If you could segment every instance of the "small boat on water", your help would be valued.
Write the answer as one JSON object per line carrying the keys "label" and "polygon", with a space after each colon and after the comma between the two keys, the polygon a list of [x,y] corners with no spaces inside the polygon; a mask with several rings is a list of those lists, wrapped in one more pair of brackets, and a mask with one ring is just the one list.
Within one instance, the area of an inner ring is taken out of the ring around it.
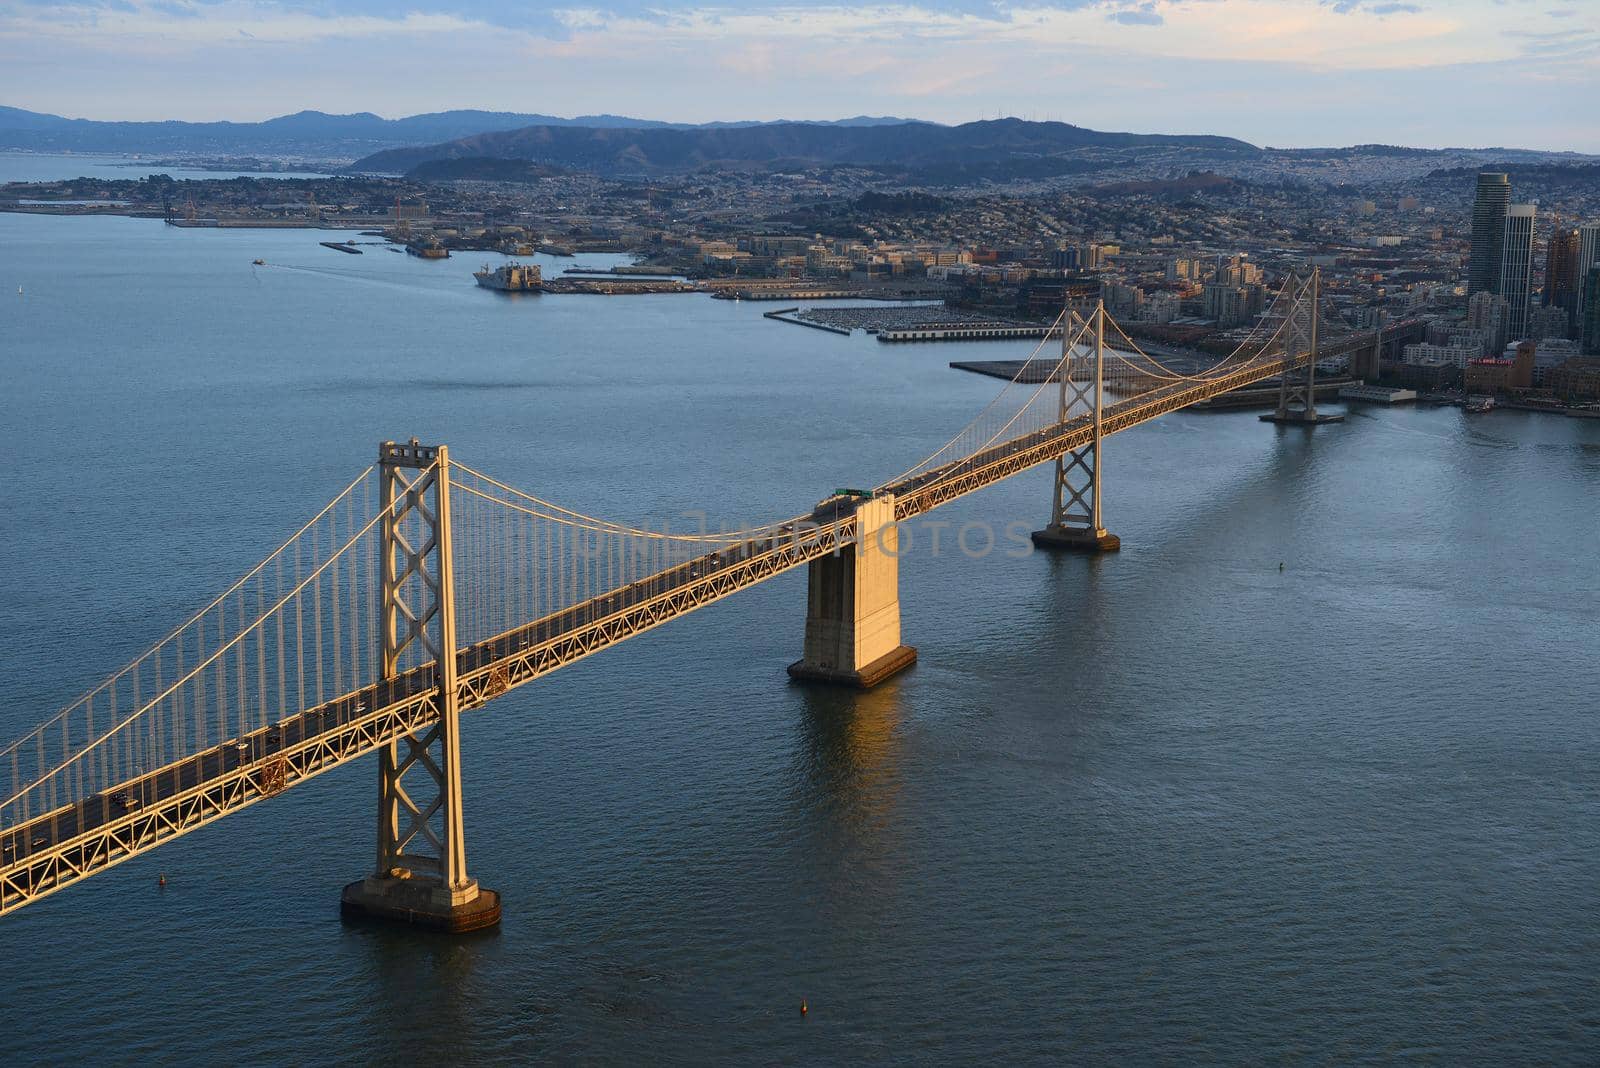
{"label": "small boat on water", "polygon": [[252,265],[257,266],[265,265],[264,259],[257,258],[252,261]]}
{"label": "small boat on water", "polygon": [[1468,398],[1463,409],[1469,414],[1481,414],[1491,412],[1495,405],[1494,398],[1490,396],[1474,396]]}

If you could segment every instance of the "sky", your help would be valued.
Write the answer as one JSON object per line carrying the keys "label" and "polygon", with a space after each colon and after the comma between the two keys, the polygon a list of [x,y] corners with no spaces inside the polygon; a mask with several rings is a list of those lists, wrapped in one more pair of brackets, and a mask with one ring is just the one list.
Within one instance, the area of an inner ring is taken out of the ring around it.
{"label": "sky", "polygon": [[1102,130],[1222,134],[1282,147],[1382,143],[1429,147],[1523,147],[1600,153],[1600,0],[926,0],[802,3],[791,0],[679,3],[668,0],[290,0],[0,0],[0,104],[93,119],[255,120],[304,109],[399,116],[465,107],[574,116],[605,113],[681,121],[895,115],[952,123],[1005,115],[1066,121]]}

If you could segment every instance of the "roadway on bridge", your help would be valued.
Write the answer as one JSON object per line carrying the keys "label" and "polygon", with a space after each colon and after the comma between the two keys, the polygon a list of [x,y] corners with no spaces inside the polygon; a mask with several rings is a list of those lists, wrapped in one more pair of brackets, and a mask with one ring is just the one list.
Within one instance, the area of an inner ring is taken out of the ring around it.
{"label": "roadway on bridge", "polygon": [[[336,734],[357,721],[428,692],[438,684],[431,663],[336,698],[280,721],[0,832],[0,874],[24,886],[45,878],[46,858],[83,836],[249,768],[268,773],[276,755]],[[721,548],[462,650],[458,655],[458,679],[509,662],[607,619],[692,586],[715,584],[720,576],[762,554],[772,554],[781,539],[803,543],[828,528],[848,525],[860,501],[836,497],[754,539],[730,542]],[[1087,443],[1093,431],[1092,415],[1081,415],[1017,437],[879,488],[897,496],[897,518],[908,518]],[[1102,422],[1108,435],[1213,395],[1287,372],[1305,363],[1302,355],[1253,362],[1250,358],[1212,378],[1186,378],[1105,407]],[[794,552],[759,577],[745,577],[735,589],[808,562],[824,550]],[[1370,336],[1347,338],[1323,351],[1324,357],[1372,343]],[[627,638],[631,633],[597,642],[594,649]],[[704,601],[692,601],[677,614],[698,608]]]}

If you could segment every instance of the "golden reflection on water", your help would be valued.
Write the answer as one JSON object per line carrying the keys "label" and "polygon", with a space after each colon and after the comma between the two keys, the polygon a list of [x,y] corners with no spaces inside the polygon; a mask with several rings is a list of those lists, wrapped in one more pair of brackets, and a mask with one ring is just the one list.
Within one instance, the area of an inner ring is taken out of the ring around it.
{"label": "golden reflection on water", "polygon": [[892,680],[871,691],[860,692],[842,688],[811,686],[803,688],[803,760],[814,803],[832,815],[834,823],[857,832],[881,828],[890,820],[902,786],[900,731],[904,718],[904,698],[897,680]]}

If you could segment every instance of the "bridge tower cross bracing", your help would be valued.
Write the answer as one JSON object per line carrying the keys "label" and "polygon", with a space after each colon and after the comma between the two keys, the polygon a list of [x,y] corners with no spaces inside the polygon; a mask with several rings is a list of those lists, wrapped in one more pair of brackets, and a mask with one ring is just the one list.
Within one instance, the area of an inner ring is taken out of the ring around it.
{"label": "bridge tower cross bracing", "polygon": [[[1099,301],[1092,315],[1095,339],[1092,360],[1072,352],[1070,339],[1077,335],[1080,318],[1070,310],[1063,321],[1058,420],[1063,423],[1073,415],[1075,405],[1088,406],[1094,418],[1092,439],[1080,448],[1063,453],[1055,461],[1051,520],[1046,528],[1032,533],[1033,544],[1041,548],[1093,552],[1120,551],[1120,537],[1106,532],[1101,515],[1104,396],[1105,316],[1104,301]],[[1092,379],[1081,372],[1092,366]]]}
{"label": "bridge tower cross bracing", "polygon": [[[370,876],[345,888],[341,905],[345,915],[364,915],[459,932],[495,926],[501,917],[498,893],[482,889],[467,873],[462,812],[455,590],[450,514],[450,464],[446,446],[423,446],[414,438],[408,443],[383,442],[379,447],[381,589],[378,646],[381,680],[398,679],[410,660],[433,663],[438,718],[428,726],[402,736],[380,749],[376,868]],[[428,793],[415,794],[416,784]]]}
{"label": "bridge tower cross bracing", "polygon": [[1286,356],[1305,351],[1307,355],[1304,378],[1298,381],[1292,369],[1286,369],[1280,377],[1280,390],[1277,408],[1273,413],[1259,417],[1262,421],[1311,425],[1344,421],[1343,414],[1320,414],[1316,407],[1316,373],[1320,352],[1319,339],[1320,301],[1320,267],[1314,267],[1309,277],[1303,281],[1296,274],[1290,278],[1290,292],[1293,296],[1285,332],[1284,351]]}

